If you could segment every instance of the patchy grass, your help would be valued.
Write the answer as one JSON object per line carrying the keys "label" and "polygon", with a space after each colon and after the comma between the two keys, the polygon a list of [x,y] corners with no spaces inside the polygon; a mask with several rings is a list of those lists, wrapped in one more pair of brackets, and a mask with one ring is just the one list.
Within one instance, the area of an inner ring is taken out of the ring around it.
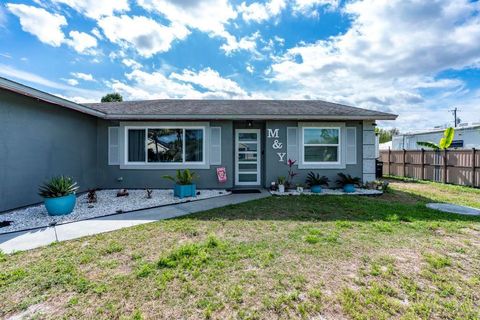
{"label": "patchy grass", "polygon": [[433,201],[445,201],[480,207],[480,194],[477,190],[440,184],[393,181],[389,192],[381,197],[274,197],[213,210],[178,219],[163,221],[53,245],[45,248],[9,255],[0,254],[0,318],[23,314],[28,318],[121,319],[156,319],[160,318],[207,319],[254,319],[327,318],[378,319],[398,318],[407,319],[444,318],[480,319],[480,218],[446,214],[426,208],[425,203]]}

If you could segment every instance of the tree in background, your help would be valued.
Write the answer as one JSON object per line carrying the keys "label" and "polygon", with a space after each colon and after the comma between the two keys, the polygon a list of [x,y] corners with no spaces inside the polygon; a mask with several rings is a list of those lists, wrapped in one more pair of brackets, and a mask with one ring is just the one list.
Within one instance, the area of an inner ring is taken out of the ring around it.
{"label": "tree in background", "polygon": [[392,137],[399,134],[399,130],[396,128],[388,129],[384,129],[376,127],[375,128],[375,132],[379,137],[379,143],[383,143],[387,142],[392,141]]}
{"label": "tree in background", "polygon": [[431,148],[437,151],[440,150],[444,150],[448,148],[452,143],[454,138],[454,134],[455,132],[453,127],[449,127],[444,131],[444,135],[441,139],[438,144],[433,142],[417,142],[417,145],[425,147]]}
{"label": "tree in background", "polygon": [[101,98],[101,101],[102,103],[107,102],[121,102],[123,101],[123,97],[118,93],[109,93]]}

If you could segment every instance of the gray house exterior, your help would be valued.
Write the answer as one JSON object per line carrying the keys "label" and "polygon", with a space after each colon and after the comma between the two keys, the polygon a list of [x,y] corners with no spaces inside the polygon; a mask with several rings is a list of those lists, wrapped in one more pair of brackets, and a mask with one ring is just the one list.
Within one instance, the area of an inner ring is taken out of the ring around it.
{"label": "gray house exterior", "polygon": [[[308,172],[313,171],[327,176],[334,181],[337,172],[345,172],[362,178],[364,182],[375,180],[375,120],[394,120],[396,115],[321,101],[213,100],[160,100],[94,104],[77,104],[0,77],[0,212],[39,202],[41,198],[37,194],[38,185],[50,177],[61,174],[75,177],[82,191],[95,188],[170,188],[172,183],[162,178],[163,175],[173,175],[177,169],[189,168],[199,174],[198,188],[252,188],[267,187],[280,176],[287,176],[287,159],[297,160],[294,169],[298,174],[294,182],[303,183]],[[226,168],[227,182],[220,183],[217,177],[217,168]]]}

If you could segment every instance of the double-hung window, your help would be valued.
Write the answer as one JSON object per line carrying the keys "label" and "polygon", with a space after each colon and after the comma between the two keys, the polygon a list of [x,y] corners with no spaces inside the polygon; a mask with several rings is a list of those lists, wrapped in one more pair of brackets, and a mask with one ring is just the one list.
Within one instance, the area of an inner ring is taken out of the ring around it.
{"label": "double-hung window", "polygon": [[334,127],[302,127],[303,155],[303,164],[336,164],[340,163],[340,128]]}
{"label": "double-hung window", "polygon": [[201,164],[205,163],[205,127],[150,127],[146,128],[126,127],[126,164]]}

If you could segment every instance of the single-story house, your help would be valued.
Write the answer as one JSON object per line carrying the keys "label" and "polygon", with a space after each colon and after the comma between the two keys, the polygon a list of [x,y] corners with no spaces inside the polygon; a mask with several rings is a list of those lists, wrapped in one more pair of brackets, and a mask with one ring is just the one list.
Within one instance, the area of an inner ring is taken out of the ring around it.
{"label": "single-story house", "polygon": [[[162,178],[163,175],[173,175],[177,169],[189,168],[199,174],[198,188],[236,188],[267,187],[280,176],[287,176],[287,159],[295,159],[296,183],[304,183],[307,172],[314,171],[327,176],[334,181],[338,171],[362,178],[364,182],[375,179],[375,120],[394,120],[397,115],[322,101],[236,100],[160,100],[86,104],[79,104],[0,77],[0,212],[42,201],[37,194],[38,185],[55,174],[75,177],[82,191],[93,188],[170,188],[172,183]],[[217,180],[217,168],[225,168],[228,180],[222,183]]]}

